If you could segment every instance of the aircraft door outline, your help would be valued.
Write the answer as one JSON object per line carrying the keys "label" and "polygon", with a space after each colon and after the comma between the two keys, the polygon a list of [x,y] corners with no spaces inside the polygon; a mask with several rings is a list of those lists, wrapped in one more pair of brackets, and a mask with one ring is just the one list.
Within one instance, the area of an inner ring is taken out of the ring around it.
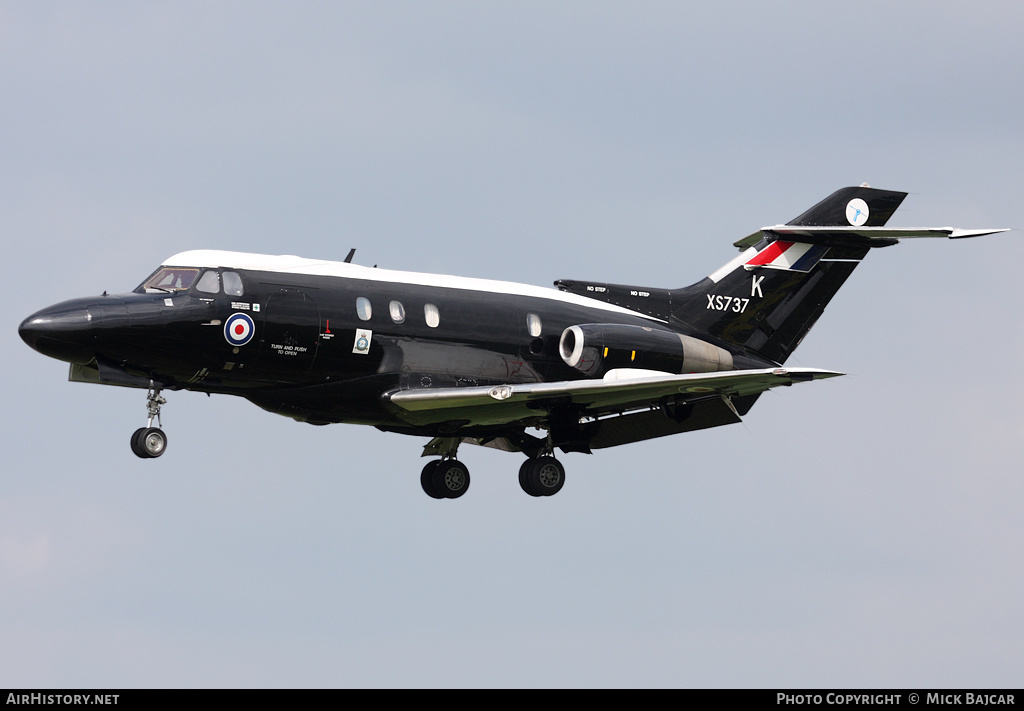
{"label": "aircraft door outline", "polygon": [[312,371],[319,345],[321,330],[321,318],[318,306],[308,293],[296,288],[281,288],[266,298],[255,315],[258,319],[255,325],[259,348],[254,365],[259,371],[292,378],[305,376]]}

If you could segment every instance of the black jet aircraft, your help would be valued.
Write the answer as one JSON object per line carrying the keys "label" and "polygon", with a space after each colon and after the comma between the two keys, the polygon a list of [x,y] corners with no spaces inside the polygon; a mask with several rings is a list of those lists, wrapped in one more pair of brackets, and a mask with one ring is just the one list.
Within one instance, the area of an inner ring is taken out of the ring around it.
{"label": "black jet aircraft", "polygon": [[187,251],[171,257],[131,293],[75,299],[38,311],[19,325],[20,336],[38,352],[70,363],[70,380],[148,389],[148,423],[131,435],[131,450],[141,458],[160,457],[168,444],[160,419],[163,391],[180,389],[241,396],[269,411],[313,424],[344,423],[371,425],[383,431],[431,438],[422,455],[435,457],[421,470],[421,487],[433,498],[458,498],[470,487],[469,470],[456,456],[460,444],[471,443],[525,454],[518,480],[528,495],[549,496],[562,489],[566,472],[553,451],[583,452],[740,421],[766,389],[841,375],[827,370],[783,366],[835,293],[870,250],[913,237],[970,237],[1002,231],[884,227],[907,193],[860,187],[843,188],[786,224],[766,227],[735,243],[741,254],[692,286],[670,289],[560,279],[555,290],[507,282],[385,270],[341,262],[218,251]]}

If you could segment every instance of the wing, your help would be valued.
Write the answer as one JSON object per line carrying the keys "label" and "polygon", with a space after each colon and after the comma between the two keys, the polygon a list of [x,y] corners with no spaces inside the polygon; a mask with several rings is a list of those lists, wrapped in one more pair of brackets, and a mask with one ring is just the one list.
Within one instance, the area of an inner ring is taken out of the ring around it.
{"label": "wing", "polygon": [[657,408],[669,400],[677,407],[709,400],[727,404],[739,422],[739,415],[731,405],[731,398],[755,395],[774,387],[843,375],[839,372],[805,368],[772,368],[678,375],[630,369],[611,370],[602,380],[584,380],[458,388],[402,390],[383,395],[399,418],[415,426],[457,422],[462,425],[482,426],[535,423],[557,408],[570,407],[582,417],[594,418],[636,410]]}

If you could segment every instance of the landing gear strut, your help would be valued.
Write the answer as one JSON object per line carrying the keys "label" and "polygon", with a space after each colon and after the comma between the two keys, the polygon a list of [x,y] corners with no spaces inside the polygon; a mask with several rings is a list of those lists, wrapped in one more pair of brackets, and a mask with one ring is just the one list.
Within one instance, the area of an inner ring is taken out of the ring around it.
{"label": "landing gear strut", "polygon": [[[144,459],[160,457],[167,448],[167,437],[162,428],[162,423],[160,419],[160,407],[168,401],[160,395],[160,388],[155,386],[152,383],[147,395],[147,406],[148,418],[147,427],[137,429],[131,436],[131,450],[139,457]],[[155,419],[158,426],[152,427]]]}

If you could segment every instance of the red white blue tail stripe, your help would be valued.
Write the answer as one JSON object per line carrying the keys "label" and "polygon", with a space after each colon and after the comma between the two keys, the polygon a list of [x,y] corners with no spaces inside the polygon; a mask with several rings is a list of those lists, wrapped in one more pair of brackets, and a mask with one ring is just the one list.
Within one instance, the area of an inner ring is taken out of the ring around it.
{"label": "red white blue tail stripe", "polygon": [[780,240],[776,240],[745,262],[743,266],[748,270],[758,267],[804,272],[809,272],[829,248],[824,245],[816,245],[805,243]]}

